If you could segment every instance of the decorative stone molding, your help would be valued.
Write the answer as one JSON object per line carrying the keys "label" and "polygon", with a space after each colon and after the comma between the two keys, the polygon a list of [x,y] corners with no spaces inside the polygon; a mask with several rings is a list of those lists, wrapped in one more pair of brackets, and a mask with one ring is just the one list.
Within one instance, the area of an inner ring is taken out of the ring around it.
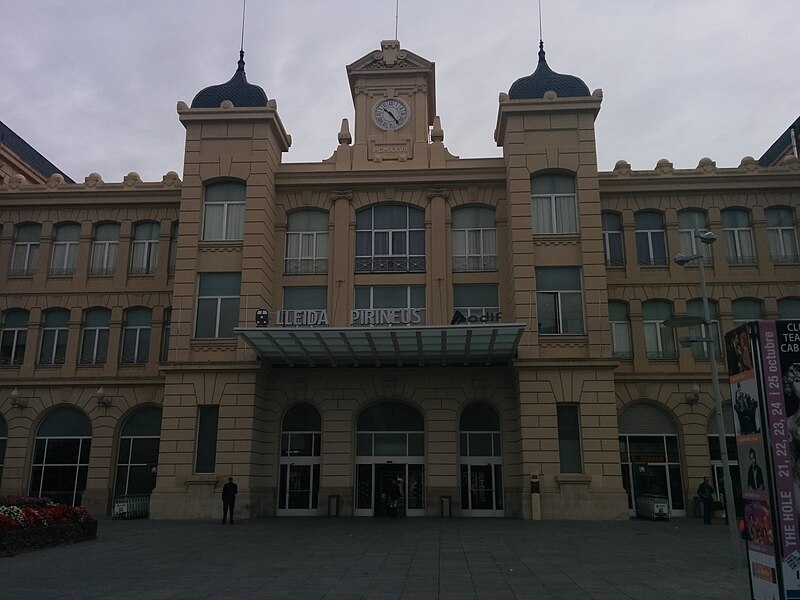
{"label": "decorative stone molding", "polygon": [[47,182],[47,186],[51,188],[56,188],[65,183],[65,179],[61,173],[53,173],[49,178]]}
{"label": "decorative stone molding", "polygon": [[666,158],[658,159],[656,166],[654,170],[660,174],[673,174],[674,170],[673,163]]}
{"label": "decorative stone molding", "polygon": [[349,129],[349,122],[347,118],[343,118],[342,121],[340,130],[338,134],[338,144],[350,145],[352,142],[352,136]]}
{"label": "decorative stone molding", "polygon": [[440,197],[444,199],[448,199],[450,195],[450,190],[447,188],[433,188],[426,191],[426,195],[429,201],[430,200],[436,197]]}
{"label": "decorative stone molding", "polygon": [[105,183],[100,175],[96,172],[92,172],[85,178],[85,182],[86,187],[97,187],[101,186]]}
{"label": "decorative stone molding", "polygon": [[15,190],[27,185],[28,183],[27,179],[23,175],[19,174],[15,174],[8,178],[8,187]]}
{"label": "decorative stone molding", "polygon": [[350,202],[353,200],[354,194],[351,190],[345,190],[343,191],[331,191],[329,195],[330,200],[333,202],[344,199]]}
{"label": "decorative stone molding", "polygon": [[140,175],[136,172],[130,172],[124,177],[123,182],[125,186],[132,187],[142,182]]}
{"label": "decorative stone molding", "polygon": [[626,176],[631,174],[631,165],[625,160],[618,160],[615,165],[613,170],[614,174],[621,175],[626,175]]}
{"label": "decorative stone molding", "polygon": [[760,169],[758,161],[751,156],[746,156],[742,158],[742,159],[738,168],[745,170],[752,173],[754,172],[758,172]]}
{"label": "decorative stone molding", "polygon": [[176,187],[182,183],[178,175],[175,171],[168,171],[162,178],[162,183],[167,186]]}
{"label": "decorative stone molding", "polygon": [[701,171],[705,173],[716,173],[717,169],[715,161],[707,157],[702,157],[699,162],[696,170]]}
{"label": "decorative stone molding", "polygon": [[223,100],[220,104],[220,109],[228,110],[234,108],[234,105],[232,101],[228,99],[225,100]]}

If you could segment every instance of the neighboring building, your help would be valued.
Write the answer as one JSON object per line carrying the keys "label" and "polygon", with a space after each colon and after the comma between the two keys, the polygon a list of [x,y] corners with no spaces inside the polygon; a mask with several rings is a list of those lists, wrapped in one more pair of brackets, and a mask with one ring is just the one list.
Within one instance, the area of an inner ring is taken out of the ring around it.
{"label": "neighboring building", "polygon": [[[747,156],[737,168],[721,168],[703,158],[696,169],[676,170],[664,159],[653,170],[633,171],[623,160],[610,172],[597,172],[594,123],[603,98],[577,78],[550,71],[541,49],[538,69],[501,94],[495,136],[502,158],[459,159],[448,152],[436,112],[434,64],[388,40],[347,68],[355,109],[354,131],[343,121],[334,155],[320,163],[282,164],[290,143],[273,100],[245,79],[243,59],[230,82],[207,88],[177,110],[187,134],[183,180],[170,171],[161,182],[145,183],[133,172],[120,183],[106,183],[95,173],[76,186],[53,176],[43,185],[11,177],[0,190],[0,311],[0,447],[3,455],[0,492],[52,495],[106,513],[117,495],[149,494],[152,518],[218,518],[220,485],[231,475],[237,481],[241,516],[325,514],[334,495],[341,515],[382,514],[394,482],[400,482],[405,515],[438,515],[446,497],[455,515],[531,517],[533,478],[538,478],[542,519],[617,519],[627,517],[634,497],[650,492],[668,497],[675,514],[691,513],[692,493],[709,470],[721,475],[705,348],[682,349],[662,322],[674,314],[700,314],[698,273],[670,261],[677,252],[705,254],[715,337],[746,319],[800,317],[800,257],[797,240],[800,163],[794,156],[768,168]],[[716,245],[701,248],[694,236],[707,228],[720,235]]]}
{"label": "neighboring building", "polygon": [[800,116],[772,145],[759,160],[759,165],[764,166],[772,166],[780,164],[786,157],[798,158],[798,141],[800,138]]}
{"label": "neighboring building", "polygon": [[22,175],[28,183],[46,183],[53,174],[60,174],[68,184],[75,182],[65,174],[26,142],[9,127],[0,120],[0,184],[14,175]]}

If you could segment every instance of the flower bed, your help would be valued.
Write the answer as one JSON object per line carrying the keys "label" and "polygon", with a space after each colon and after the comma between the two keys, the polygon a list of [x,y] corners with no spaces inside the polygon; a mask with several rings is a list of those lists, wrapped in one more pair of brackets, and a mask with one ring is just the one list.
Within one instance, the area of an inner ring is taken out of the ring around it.
{"label": "flower bed", "polygon": [[96,538],[97,523],[85,508],[62,504],[57,504],[47,498],[38,498],[18,496],[0,496],[0,555],[12,555],[25,550],[46,546],[87,540]]}

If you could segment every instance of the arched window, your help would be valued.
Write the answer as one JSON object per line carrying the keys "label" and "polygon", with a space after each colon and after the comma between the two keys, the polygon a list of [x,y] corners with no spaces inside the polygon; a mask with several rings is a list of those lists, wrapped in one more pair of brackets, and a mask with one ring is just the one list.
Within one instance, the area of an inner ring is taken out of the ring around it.
{"label": "arched window", "polygon": [[643,324],[646,356],[650,359],[673,359],[677,357],[674,332],[663,325],[664,321],[672,316],[673,312],[672,303],[667,301],[653,300],[642,302]]}
{"label": "arched window", "polygon": [[93,235],[92,248],[92,253],[90,267],[90,275],[104,276],[113,275],[116,271],[117,258],[118,253],[120,224],[116,223],[103,223],[95,226]]}
{"label": "arched window", "polygon": [[497,241],[495,217],[495,212],[493,208],[468,206],[452,210],[453,262],[453,271],[497,271]]}
{"label": "arched window", "polygon": [[286,240],[285,273],[292,274],[328,273],[328,214],[320,210],[301,210],[287,215]]}
{"label": "arched window", "polygon": [[732,265],[741,264],[754,264],[756,261],[749,210],[733,208],[735,209],[725,209],[721,211],[725,242],[728,262]]}
{"label": "arched window", "polygon": [[699,241],[696,236],[707,231],[708,231],[708,219],[705,211],[696,209],[687,209],[678,212],[680,252],[688,256],[700,254],[703,255],[705,264],[711,264],[711,250],[709,244],[705,244]]}
{"label": "arched window", "polygon": [[50,414],[42,421],[37,430],[29,495],[39,497],[47,497],[57,502],[77,505],[81,505],[81,497],[86,485],[92,433],[89,421],[83,413],[74,408],[60,408]]}
{"label": "arched window", "polygon": [[80,225],[76,223],[66,223],[55,226],[55,229],[50,270],[50,276],[66,276],[75,274],[75,265],[80,233]]}
{"label": "arched window", "polygon": [[69,310],[60,308],[45,311],[44,315],[42,332],[41,337],[41,346],[39,358],[39,364],[44,365],[59,365],[65,362],[66,351],[68,335]]}
{"label": "arched window", "polygon": [[638,263],[644,266],[660,266],[667,265],[667,254],[666,235],[663,214],[655,211],[640,211],[635,214],[635,229]]}
{"label": "arched window", "polygon": [[20,365],[23,363],[26,345],[28,321],[29,314],[27,310],[21,309],[10,309],[2,312],[2,323],[0,323],[2,330],[2,334],[0,334],[0,365]]}
{"label": "arched window", "polygon": [[800,299],[788,297],[777,300],[778,314],[778,319],[800,319]]}
{"label": "arched window", "polygon": [[282,423],[280,471],[278,509],[283,514],[314,514],[318,506],[320,467],[320,452],[321,420],[318,411],[309,404],[304,403],[293,406],[284,416]]}
{"label": "arched window", "polygon": [[425,272],[425,245],[424,210],[409,206],[388,204],[375,206],[359,211],[356,215],[356,272]]}
{"label": "arched window", "polygon": [[142,364],[147,363],[150,343],[151,323],[151,308],[132,308],[125,311],[123,326],[122,349],[120,360],[121,364]]}
{"label": "arched window", "polygon": [[0,414],[0,482],[2,482],[3,469],[5,452],[7,443],[7,425],[5,420]]}
{"label": "arched window", "polygon": [[553,173],[541,175],[535,175],[531,177],[532,208],[533,218],[533,230],[535,234],[570,234],[578,232],[577,206],[575,177],[571,175]]}
{"label": "arched window", "polygon": [[143,222],[135,225],[133,235],[130,270],[130,275],[147,275],[155,273],[157,265],[159,240],[160,224],[156,222]]}
{"label": "arched window", "polygon": [[669,500],[672,511],[685,511],[685,502],[677,430],[669,416],[659,407],[647,404],[637,404],[624,410],[618,418],[620,451],[623,485],[628,494],[629,508],[634,512],[638,497],[646,495],[660,496]]}
{"label": "arched window", "polygon": [[605,264],[608,266],[624,266],[625,262],[624,253],[624,244],[621,217],[618,213],[603,212],[601,216],[602,222],[602,230],[604,246]]}
{"label": "arched window", "polygon": [[794,211],[788,208],[774,207],[765,210],[766,224],[771,258],[774,263],[795,263],[800,261],[800,255],[798,248]]}
{"label": "arched window", "polygon": [[[714,340],[714,346],[717,358],[721,357],[720,344],[720,336],[718,320],[718,311],[716,301],[709,300],[709,305],[710,323],[708,327],[705,323],[689,327],[689,335],[696,338],[707,339],[710,333],[710,338]],[[705,313],[702,299],[694,299],[687,302],[687,315],[705,319]],[[708,343],[696,343],[691,345],[692,356],[696,359],[705,359],[709,358],[709,352]]]}
{"label": "arched window", "polygon": [[37,223],[18,224],[15,229],[13,252],[10,273],[10,277],[32,277],[35,273],[40,245],[41,225]]}
{"label": "arched window", "polygon": [[162,412],[161,408],[152,406],[138,409],[126,420],[120,435],[115,486],[115,496],[136,494],[149,495],[155,487],[159,454]]}
{"label": "arched window", "polygon": [[205,186],[203,240],[209,241],[232,240],[243,240],[246,192],[246,185],[238,182],[221,182]]}
{"label": "arched window", "polygon": [[84,314],[83,333],[80,356],[79,360],[80,364],[88,365],[105,364],[107,357],[107,351],[110,327],[111,311],[104,308],[86,310]]}
{"label": "arched window", "polygon": [[609,319],[611,331],[612,345],[612,353],[614,357],[626,359],[632,356],[630,333],[630,320],[628,303],[620,301],[609,301]]}
{"label": "arched window", "polygon": [[400,485],[402,500],[397,509],[409,516],[424,516],[425,500],[424,453],[424,420],[421,413],[413,407],[397,401],[385,401],[373,405],[362,412],[357,419],[356,452],[356,487],[354,515],[359,516],[388,514],[390,491],[396,485]]}
{"label": "arched window", "polygon": [[484,403],[473,403],[464,410],[460,418],[460,451],[461,503],[462,513],[468,515],[472,514],[479,515],[488,513],[501,516],[504,506],[503,497],[502,450],[500,421],[494,408]]}
{"label": "arched window", "polygon": [[738,327],[750,321],[763,319],[763,305],[760,299],[746,298],[740,298],[732,301],[732,310],[734,327]]}

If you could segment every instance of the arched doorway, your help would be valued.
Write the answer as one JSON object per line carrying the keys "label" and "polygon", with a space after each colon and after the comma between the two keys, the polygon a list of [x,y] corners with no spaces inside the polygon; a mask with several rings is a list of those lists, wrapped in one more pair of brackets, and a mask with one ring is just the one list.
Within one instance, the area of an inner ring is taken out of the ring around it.
{"label": "arched doorway", "polygon": [[389,502],[392,494],[391,490],[396,482],[402,495],[397,504],[397,514],[411,516],[425,516],[424,420],[422,414],[413,407],[394,401],[386,401],[371,406],[360,414],[357,421],[356,448],[356,483],[354,509],[354,516],[380,516],[389,514]]}
{"label": "arched doorway", "polygon": [[[738,516],[744,515],[741,479],[739,464],[733,412],[731,404],[725,404],[722,408],[725,432],[725,436],[731,480],[733,489],[735,510]],[[725,506],[724,497],[725,490],[724,483],[724,469],[721,458],[718,423],[715,411],[710,415],[707,429],[711,471],[711,482],[718,494],[719,501]]]}
{"label": "arched doorway", "polygon": [[156,484],[160,439],[162,410],[158,407],[152,406],[138,409],[126,420],[121,432],[119,442],[115,487],[115,496],[128,495],[150,495]]}
{"label": "arched doorway", "polygon": [[318,503],[320,471],[320,452],[321,420],[318,412],[312,405],[303,403],[296,405],[289,409],[284,416],[282,423],[278,515],[312,515],[317,513]]}
{"label": "arched doorway", "polygon": [[648,404],[638,404],[626,409],[619,417],[619,443],[623,485],[627,492],[631,514],[635,514],[637,497],[649,495],[667,498],[673,516],[685,516],[685,498],[677,432],[674,423],[664,410],[656,406]]}
{"label": "arched doorway", "polygon": [[48,415],[39,426],[36,436],[29,495],[39,497],[47,497],[59,503],[80,505],[82,493],[86,486],[92,437],[91,425],[87,417],[80,411],[74,408],[60,408]]}
{"label": "arched doorway", "polygon": [[503,487],[500,422],[496,411],[486,403],[473,403],[463,411],[460,420],[460,464],[461,486],[461,514],[465,516],[504,516]]}

